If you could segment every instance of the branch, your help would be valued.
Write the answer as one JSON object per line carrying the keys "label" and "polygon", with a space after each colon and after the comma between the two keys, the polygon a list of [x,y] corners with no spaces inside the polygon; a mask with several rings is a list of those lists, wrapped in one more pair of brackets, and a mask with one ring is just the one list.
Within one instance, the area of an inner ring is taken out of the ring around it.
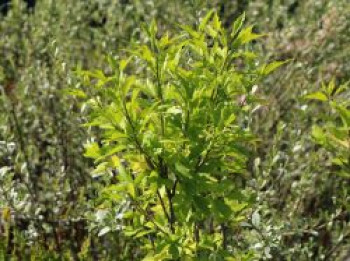
{"label": "branch", "polygon": [[157,190],[157,195],[160,201],[164,214],[165,214],[168,221],[170,224],[171,220],[170,217],[167,211],[166,212],[166,208],[163,200],[160,194],[159,190]]}

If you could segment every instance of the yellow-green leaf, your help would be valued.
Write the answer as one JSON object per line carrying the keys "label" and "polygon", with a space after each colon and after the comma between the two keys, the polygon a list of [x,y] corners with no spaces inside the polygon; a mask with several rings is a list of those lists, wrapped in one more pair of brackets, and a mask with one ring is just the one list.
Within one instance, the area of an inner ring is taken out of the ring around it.
{"label": "yellow-green leaf", "polygon": [[317,92],[309,94],[303,97],[306,99],[317,100],[323,101],[327,101],[328,99],[328,98],[324,93],[320,92]]}
{"label": "yellow-green leaf", "polygon": [[284,64],[290,61],[288,60],[286,61],[275,61],[269,64],[265,65],[262,67],[261,74],[266,75],[270,74],[272,72]]}

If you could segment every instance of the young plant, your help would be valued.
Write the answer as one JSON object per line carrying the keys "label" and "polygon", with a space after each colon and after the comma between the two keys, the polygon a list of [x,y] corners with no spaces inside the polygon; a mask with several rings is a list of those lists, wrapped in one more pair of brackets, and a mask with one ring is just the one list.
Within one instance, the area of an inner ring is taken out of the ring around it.
{"label": "young plant", "polygon": [[[168,33],[159,38],[155,21],[145,31],[148,36],[148,42],[129,50],[127,59],[109,59],[112,75],[98,71],[80,71],[85,85],[91,86],[89,95],[80,90],[74,91],[77,95],[91,98],[86,102],[91,111],[88,126],[96,126],[101,130],[100,142],[92,142],[87,147],[85,156],[95,159],[97,166],[94,174],[110,174],[113,183],[100,190],[99,208],[110,208],[115,213],[119,228],[126,237],[132,237],[132,256],[146,260],[174,260],[188,258],[199,260],[214,260],[233,257],[232,250],[237,248],[236,236],[233,232],[247,216],[251,198],[244,191],[245,166],[249,149],[255,141],[246,124],[246,118],[259,100],[253,94],[259,80],[280,66],[282,61],[260,66],[257,60],[257,55],[250,51],[247,44],[263,36],[252,32],[252,27],[243,28],[244,15],[240,16],[233,24],[230,32],[226,32],[215,12],[210,12],[201,21],[196,29],[186,26],[180,26],[182,31],[172,38]],[[112,229],[107,227],[100,234]]]}

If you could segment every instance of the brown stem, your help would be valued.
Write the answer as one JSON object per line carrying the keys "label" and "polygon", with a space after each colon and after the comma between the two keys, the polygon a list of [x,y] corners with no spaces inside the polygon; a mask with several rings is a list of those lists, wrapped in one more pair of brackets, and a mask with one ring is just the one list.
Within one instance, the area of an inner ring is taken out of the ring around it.
{"label": "brown stem", "polygon": [[228,245],[227,239],[228,241],[227,236],[228,228],[223,222],[221,225],[221,230],[223,239],[222,246],[225,251],[227,248],[227,243]]}
{"label": "brown stem", "polygon": [[175,219],[175,213],[172,200],[173,198],[173,194],[171,190],[170,189],[166,189],[167,197],[168,197],[169,207],[170,217],[169,221],[170,225],[170,228],[173,234],[175,231],[174,227]]}
{"label": "brown stem", "polygon": [[195,240],[197,244],[198,244],[200,240],[199,227],[198,223],[197,222],[193,225],[195,226],[194,229],[195,229],[194,234]]}
{"label": "brown stem", "polygon": [[157,195],[160,201],[161,205],[161,206],[166,217],[170,225],[171,221],[170,217],[167,211],[163,200],[159,191],[158,189],[157,191]]}

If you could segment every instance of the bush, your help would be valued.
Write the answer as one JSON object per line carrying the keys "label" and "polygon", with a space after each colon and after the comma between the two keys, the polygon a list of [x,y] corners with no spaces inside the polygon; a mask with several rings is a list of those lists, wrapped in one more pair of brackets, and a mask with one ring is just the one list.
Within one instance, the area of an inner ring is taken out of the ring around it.
{"label": "bush", "polygon": [[[98,165],[94,173],[113,176],[115,181],[100,191],[99,209],[110,209],[117,218],[116,226],[102,228],[100,235],[117,228],[127,237],[131,237],[133,259],[146,256],[145,260],[182,259],[186,257],[215,260],[219,258],[228,257],[240,250],[233,233],[247,217],[252,196],[244,190],[245,168],[249,149],[254,143],[254,139],[244,122],[258,100],[253,93],[256,85],[261,79],[284,63],[282,61],[260,66],[253,52],[244,50],[243,46],[262,36],[252,32],[252,27],[241,29],[245,16],[240,17],[233,25],[229,34],[225,31],[216,13],[211,12],[204,17],[196,30],[186,26],[180,26],[184,31],[172,38],[166,33],[159,38],[155,22],[147,30],[148,42],[127,51],[133,55],[119,61],[110,58],[111,74],[106,74],[101,71],[81,71],[85,85],[95,86],[89,95],[80,90],[71,91],[79,96],[89,96],[88,106],[91,110],[88,126],[97,126],[102,131],[99,141],[88,145],[85,156],[93,158]],[[258,223],[255,217],[252,224]]]}

